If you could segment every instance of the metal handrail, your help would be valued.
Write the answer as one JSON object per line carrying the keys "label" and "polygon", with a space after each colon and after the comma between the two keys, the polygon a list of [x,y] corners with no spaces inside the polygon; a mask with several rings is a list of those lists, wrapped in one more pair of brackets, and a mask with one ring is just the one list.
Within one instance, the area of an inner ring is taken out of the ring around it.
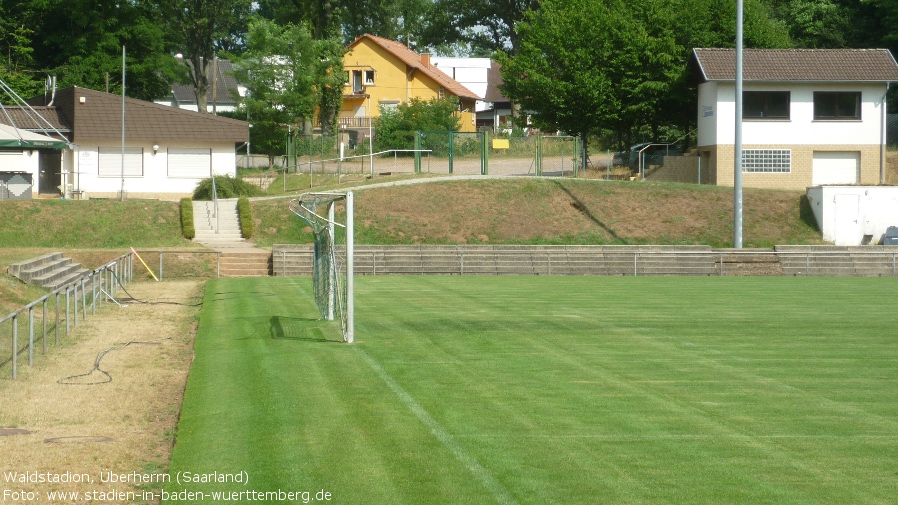
{"label": "metal handrail", "polygon": [[[726,270],[726,263],[740,263],[725,261],[725,257],[766,256],[777,258],[777,263],[786,270],[784,275],[835,275],[847,273],[857,275],[867,266],[876,275],[898,277],[898,247],[891,250],[779,251],[749,251],[712,249],[702,250],[639,250],[639,246],[537,246],[527,249],[496,249],[502,246],[482,246],[484,250],[478,250],[478,246],[466,246],[453,250],[447,249],[391,250],[389,246],[373,250],[363,246],[355,251],[360,262],[356,264],[356,273],[392,273],[401,274],[439,273],[460,274],[473,273],[469,267],[472,261],[482,262],[501,261],[506,267],[531,265],[533,272],[548,274],[566,272],[581,274],[588,271],[603,270],[599,265],[604,265],[608,271],[604,275],[653,275],[644,269],[653,266],[653,260],[675,257],[706,258],[704,262],[683,265],[664,274],[723,276],[735,270]],[[312,252],[300,250],[281,250],[276,253],[282,265],[274,271],[287,276],[287,257],[308,257]],[[855,261],[841,265],[814,265],[815,261],[839,256],[851,256]],[[426,261],[437,259],[455,261],[455,264],[425,265]],[[389,258],[397,268],[386,268],[377,264]],[[865,265],[871,258],[879,260]]]}
{"label": "metal handrail", "polygon": [[213,201],[213,216],[215,219],[215,234],[219,234],[219,229],[220,225],[219,220],[219,213],[217,192],[217,188],[214,173],[211,178],[212,179]]}
{"label": "metal handrail", "polygon": [[[42,340],[44,354],[47,349],[47,304],[50,299],[55,297],[56,307],[55,341],[59,342],[60,314],[59,304],[61,295],[65,294],[65,320],[66,336],[70,331],[70,319],[72,315],[76,327],[79,321],[78,301],[80,295],[82,319],[86,319],[88,315],[88,290],[90,290],[91,314],[95,314],[98,302],[102,303],[103,298],[98,295],[103,292],[108,296],[114,295],[119,285],[130,281],[133,276],[133,266],[130,253],[126,253],[71,282],[1,317],[0,324],[8,321],[12,321],[12,352],[10,357],[4,361],[0,361],[0,367],[10,362],[12,363],[12,379],[16,380],[18,369],[18,355],[25,351],[18,346],[18,318],[23,312],[28,312],[29,324],[28,363],[33,366],[35,333],[34,326],[34,309],[41,304],[43,311],[43,331]],[[71,294],[74,294],[74,314],[69,311]]]}

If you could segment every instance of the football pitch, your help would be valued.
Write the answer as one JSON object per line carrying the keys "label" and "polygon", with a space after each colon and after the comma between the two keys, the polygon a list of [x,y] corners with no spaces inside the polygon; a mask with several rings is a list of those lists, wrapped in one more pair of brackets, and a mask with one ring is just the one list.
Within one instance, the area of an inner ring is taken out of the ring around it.
{"label": "football pitch", "polygon": [[318,321],[309,278],[220,279],[208,282],[170,470],[182,480],[177,503],[189,491],[211,503],[213,492],[231,493],[216,500],[352,504],[736,504],[894,504],[898,483],[898,287],[894,279],[862,278],[465,277],[384,276],[356,278],[356,344],[342,344],[338,324]]}

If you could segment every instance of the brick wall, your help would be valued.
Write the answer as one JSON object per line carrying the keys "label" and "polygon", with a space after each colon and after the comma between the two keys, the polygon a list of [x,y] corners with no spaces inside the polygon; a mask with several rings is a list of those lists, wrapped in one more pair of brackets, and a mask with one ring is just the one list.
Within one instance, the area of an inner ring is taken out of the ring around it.
{"label": "brick wall", "polygon": [[[743,149],[791,149],[791,173],[743,173],[743,187],[774,189],[794,189],[803,190],[812,185],[812,173],[814,152],[860,152],[860,185],[878,185],[880,180],[880,145],[834,145],[820,146],[798,145],[744,145]],[[709,146],[698,148],[703,152],[710,152],[709,174],[714,174],[711,183],[726,186],[733,186],[734,150],[732,145],[723,145],[719,146]]]}

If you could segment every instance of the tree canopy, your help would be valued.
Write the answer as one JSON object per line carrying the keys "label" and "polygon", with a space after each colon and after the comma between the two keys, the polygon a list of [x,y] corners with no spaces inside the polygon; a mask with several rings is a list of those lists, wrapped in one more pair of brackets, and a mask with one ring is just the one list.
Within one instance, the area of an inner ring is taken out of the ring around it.
{"label": "tree canopy", "polygon": [[[121,47],[128,47],[127,94],[135,98],[152,99],[167,96],[171,82],[192,82],[202,111],[209,82],[206,72],[216,54],[240,55],[249,49],[250,19],[263,18],[282,29],[304,25],[314,41],[329,41],[317,48],[319,59],[313,70],[320,78],[306,99],[319,112],[324,129],[331,132],[342,96],[340,61],[343,45],[364,32],[401,41],[416,51],[459,56],[496,56],[506,67],[506,92],[534,114],[540,125],[579,134],[599,133],[610,137],[621,146],[637,139],[687,133],[694,114],[694,92],[685,87],[685,61],[693,47],[732,47],[735,36],[735,0],[317,0],[10,0],[0,0],[0,78],[25,98],[41,92],[47,76],[56,75],[60,86],[76,85],[118,93],[121,89]],[[898,0],[745,0],[745,47],[860,48],[884,47],[898,52],[898,33],[891,28],[898,20]],[[179,53],[192,63],[187,67],[174,56]]]}
{"label": "tree canopy", "polygon": [[257,151],[272,155],[283,150],[287,128],[291,126],[299,130],[312,120],[317,108],[332,89],[339,88],[342,92],[342,58],[334,58],[335,54],[342,54],[342,47],[337,40],[315,40],[306,26],[289,24],[282,26],[263,18],[258,18],[250,23],[246,39],[246,52],[240,56],[233,55],[236,66],[236,77],[247,86],[246,96],[241,99],[241,116],[249,118],[252,124],[251,142]]}

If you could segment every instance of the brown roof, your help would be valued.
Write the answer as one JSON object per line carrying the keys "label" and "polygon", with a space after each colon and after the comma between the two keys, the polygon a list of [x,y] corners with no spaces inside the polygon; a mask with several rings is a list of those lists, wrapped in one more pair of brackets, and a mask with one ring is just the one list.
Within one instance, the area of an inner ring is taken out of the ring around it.
{"label": "brown roof", "polygon": [[[209,69],[209,85],[207,91],[207,100],[210,105],[213,103],[213,87],[215,92],[214,103],[224,105],[236,105],[237,100],[234,94],[238,92],[238,83],[234,75],[234,69],[231,61],[219,59],[217,62],[217,74],[213,75],[212,68]],[[193,84],[183,84],[175,83],[171,85],[171,96],[179,103],[189,103],[194,104],[197,102]],[[184,61],[187,65],[192,67],[191,61]],[[214,80],[215,86],[212,85]]]}
{"label": "brown roof", "polygon": [[0,113],[0,124],[5,124],[29,131],[42,132],[53,132],[54,130],[65,133],[70,131],[70,122],[62,114],[60,110],[52,106],[48,107],[44,106],[23,107],[19,106],[9,107],[5,105]]}
{"label": "brown roof", "polygon": [[495,61],[491,61],[491,65],[487,75],[487,82],[488,80],[486,95],[484,98],[486,102],[509,102],[510,100],[506,97],[504,95],[498,87],[504,84],[501,74],[501,65]]}
{"label": "brown roof", "polygon": [[[132,140],[165,141],[244,142],[249,138],[249,127],[247,122],[168,106],[131,98],[125,98],[125,125],[127,137]],[[121,96],[78,87],[58,90],[54,104],[64,117],[69,118],[74,141],[121,139],[122,107]],[[29,101],[33,105],[42,103],[45,97],[41,96]]]}
{"label": "brown roof", "polygon": [[[898,81],[898,65],[888,50],[884,49],[743,49],[743,79],[747,81],[768,82],[793,81],[816,82],[824,81],[835,82],[887,82]],[[735,81],[735,49],[708,48],[695,48],[690,63],[693,67],[693,82]]]}
{"label": "brown roof", "polygon": [[481,99],[478,95],[468,89],[463,85],[446,74],[433,65],[426,65],[422,62],[421,55],[411,50],[403,44],[399,42],[368,34],[356,38],[348,47],[349,51],[362,40],[366,38],[372,41],[385,49],[401,60],[411,68],[419,70],[440,84],[449,92],[459,97],[474,99]]}

